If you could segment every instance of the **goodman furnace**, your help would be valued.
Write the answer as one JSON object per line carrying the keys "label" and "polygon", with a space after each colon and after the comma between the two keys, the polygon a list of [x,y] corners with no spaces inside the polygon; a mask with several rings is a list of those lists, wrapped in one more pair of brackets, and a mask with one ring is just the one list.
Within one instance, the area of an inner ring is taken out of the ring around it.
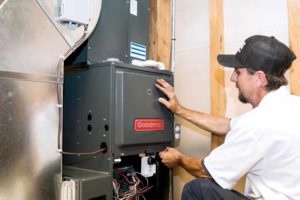
{"label": "goodman furnace", "polygon": [[[155,86],[156,80],[161,78],[173,85],[173,74],[168,71],[163,71],[147,68],[142,68],[118,62],[106,62],[99,64],[72,67],[65,71],[64,90],[64,102],[63,151],[75,153],[71,155],[63,155],[63,163],[67,177],[75,179],[80,183],[85,182],[76,177],[79,172],[88,171],[90,180],[91,171],[96,173],[94,181],[110,187],[110,190],[101,191],[98,187],[99,199],[112,199],[132,188],[127,180],[131,178],[134,180],[138,179],[138,174],[143,173],[142,165],[146,158],[146,163],[152,171],[148,177],[140,177],[140,179],[147,179],[143,185],[150,184],[144,191],[143,196],[147,199],[168,199],[170,180],[170,172],[160,161],[158,153],[168,146],[173,146],[174,138],[174,123],[173,114],[157,101],[160,96],[166,98]],[[100,149],[106,149],[100,153],[86,156],[86,152],[95,152]],[[84,199],[96,199],[94,196]],[[96,189],[97,185],[89,184]],[[122,188],[121,183],[126,184]],[[129,174],[128,178],[123,177]]]}

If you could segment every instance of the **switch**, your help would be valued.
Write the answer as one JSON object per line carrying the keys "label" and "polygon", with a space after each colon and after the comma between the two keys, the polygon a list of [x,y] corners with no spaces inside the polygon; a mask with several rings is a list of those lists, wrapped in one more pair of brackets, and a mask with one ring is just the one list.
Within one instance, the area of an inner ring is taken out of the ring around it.
{"label": "switch", "polygon": [[144,156],[143,158],[142,156],[141,163],[141,174],[146,177],[152,177],[156,172],[156,165],[155,163],[150,165],[148,161],[149,158],[154,159],[156,158],[153,156],[149,157],[151,156]]}
{"label": "switch", "polygon": [[181,128],[181,124],[179,123],[175,123],[174,128],[174,133],[175,143],[174,141],[175,146],[179,145],[180,141]]}

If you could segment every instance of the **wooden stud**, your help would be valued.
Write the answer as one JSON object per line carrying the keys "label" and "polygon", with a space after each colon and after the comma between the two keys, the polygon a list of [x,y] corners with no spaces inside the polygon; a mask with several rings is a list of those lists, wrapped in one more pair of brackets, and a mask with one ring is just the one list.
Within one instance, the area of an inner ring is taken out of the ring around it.
{"label": "wooden stud", "polygon": [[291,93],[300,96],[300,0],[288,0],[288,10],[289,30],[289,34],[290,46],[294,53],[296,54],[297,58],[293,63],[291,67],[290,76],[291,74],[291,81],[290,86],[291,84]]}
{"label": "wooden stud", "polygon": [[149,58],[164,63],[166,67],[166,69],[170,69],[171,65],[171,47],[172,17],[171,0],[150,0],[150,22],[149,45]]}
{"label": "wooden stud", "polygon": [[[210,0],[210,56],[211,78],[211,114],[218,116],[225,116],[226,108],[225,82],[224,79],[225,74],[224,73],[223,67],[218,64],[217,59],[217,55],[224,53],[224,41],[223,18],[223,0]],[[213,149],[220,145],[224,142],[224,138],[216,135],[212,132],[211,144],[211,148]]]}

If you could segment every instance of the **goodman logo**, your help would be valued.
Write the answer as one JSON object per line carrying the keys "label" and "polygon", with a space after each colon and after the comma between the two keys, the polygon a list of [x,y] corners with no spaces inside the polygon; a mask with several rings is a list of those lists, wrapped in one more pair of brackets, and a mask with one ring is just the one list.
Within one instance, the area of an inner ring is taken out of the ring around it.
{"label": "goodman logo", "polygon": [[159,131],[164,130],[164,120],[160,119],[136,119],[134,122],[134,130],[137,131]]}

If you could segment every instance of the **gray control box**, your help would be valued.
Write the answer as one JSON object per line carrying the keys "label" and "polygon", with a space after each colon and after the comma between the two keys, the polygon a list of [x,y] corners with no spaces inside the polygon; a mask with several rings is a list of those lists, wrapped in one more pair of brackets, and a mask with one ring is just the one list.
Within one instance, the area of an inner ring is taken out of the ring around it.
{"label": "gray control box", "polygon": [[75,181],[76,186],[75,187],[75,199],[78,200],[111,200],[112,198],[112,187],[111,185],[112,181],[112,177],[106,174],[100,172],[82,169],[81,168],[69,167],[63,167],[63,174],[64,178],[70,179]]}
{"label": "gray control box", "polygon": [[94,31],[84,44],[79,47],[72,55],[68,57],[65,63],[66,66],[81,63],[100,63],[110,58],[116,58],[125,63],[132,63],[132,59],[143,60],[149,60],[149,33],[150,11],[150,0],[103,0],[100,16]]}
{"label": "gray control box", "polygon": [[143,153],[156,153],[173,144],[174,138],[174,120],[171,112],[158,102],[158,98],[164,96],[154,85],[158,78],[163,78],[171,84],[173,84],[173,74],[168,71],[162,71],[151,69],[146,69],[125,64],[113,62],[104,63],[83,67],[65,74],[64,97],[64,118],[63,145],[64,151],[79,152],[88,152],[99,150],[100,146],[107,146],[107,152],[88,159],[83,157],[75,156],[68,156],[64,157],[65,164],[75,164],[76,166],[103,171],[108,171],[112,164],[108,161],[114,158],[130,155],[137,155]]}
{"label": "gray control box", "polygon": [[[150,5],[150,0],[136,0],[132,1],[120,0],[106,0],[102,2],[102,9],[98,24],[88,41],[88,45],[87,58],[89,62],[94,63],[102,62],[108,58],[117,58],[123,62],[127,63],[131,63],[132,59],[147,60],[148,56],[148,43],[149,27]],[[138,54],[134,54],[135,51]]]}

